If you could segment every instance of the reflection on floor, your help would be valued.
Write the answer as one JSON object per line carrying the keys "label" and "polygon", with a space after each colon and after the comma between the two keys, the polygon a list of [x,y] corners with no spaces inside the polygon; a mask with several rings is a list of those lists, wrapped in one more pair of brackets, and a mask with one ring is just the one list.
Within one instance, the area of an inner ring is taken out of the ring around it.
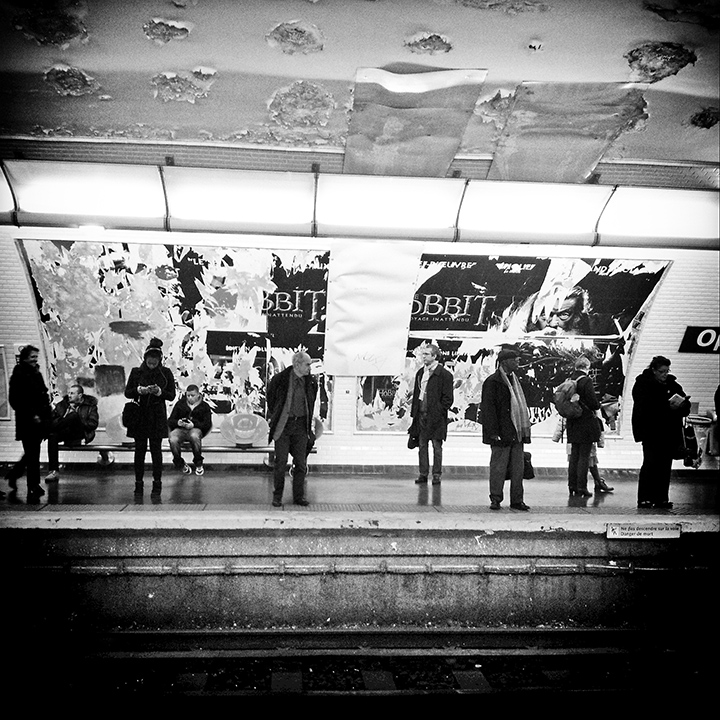
{"label": "reflection on floor", "polygon": [[[457,472],[457,468],[449,469],[440,485],[416,485],[414,472],[408,468],[385,468],[383,472],[333,472],[320,468],[312,468],[307,480],[307,509],[292,505],[291,479],[286,479],[284,508],[272,508],[272,472],[268,468],[209,465],[202,477],[164,468],[162,495],[150,498],[152,476],[147,468],[144,496],[134,496],[134,476],[131,466],[124,464],[103,468],[86,465],[61,468],[59,482],[42,483],[46,494],[28,504],[25,479],[19,479],[17,492],[11,492],[4,484],[5,497],[0,498],[0,511],[40,509],[55,506],[83,506],[95,510],[142,503],[169,506],[179,510],[206,510],[241,506],[246,511],[281,512],[286,509],[321,512],[326,509],[343,510],[374,510],[400,512],[423,512],[490,513],[486,467]],[[525,481],[525,502],[536,512],[579,511],[598,510],[616,513],[645,514],[649,511],[636,509],[637,472],[629,470],[607,470],[602,474],[615,491],[582,499],[568,497],[565,470],[539,469],[536,479]],[[714,469],[674,471],[669,496],[675,507],[669,511],[652,511],[666,515],[689,514],[713,514],[718,512],[718,472]],[[512,512],[508,505],[509,482],[505,484],[505,499],[501,512]]]}

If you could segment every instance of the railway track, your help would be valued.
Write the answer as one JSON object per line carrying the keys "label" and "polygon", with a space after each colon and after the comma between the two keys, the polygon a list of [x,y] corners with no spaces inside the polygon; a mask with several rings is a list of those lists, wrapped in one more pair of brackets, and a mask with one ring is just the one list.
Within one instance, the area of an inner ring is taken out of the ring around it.
{"label": "railway track", "polygon": [[366,697],[456,695],[481,695],[485,697],[554,696],[642,697],[651,688],[680,688],[698,698],[713,685],[717,676],[717,662],[709,662],[702,639],[632,630],[594,629],[487,629],[390,628],[384,629],[285,629],[222,631],[121,631],[54,640],[54,647],[61,648],[66,665],[55,663],[54,691],[66,697],[81,697],[91,691],[107,698],[211,698],[245,696],[274,697]]}

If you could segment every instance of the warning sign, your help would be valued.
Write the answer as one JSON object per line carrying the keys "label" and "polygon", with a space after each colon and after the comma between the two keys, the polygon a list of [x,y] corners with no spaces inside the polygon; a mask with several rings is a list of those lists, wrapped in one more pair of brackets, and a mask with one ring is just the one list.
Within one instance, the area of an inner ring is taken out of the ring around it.
{"label": "warning sign", "polygon": [[678,523],[658,523],[652,524],[630,523],[607,523],[607,539],[658,539],[679,538],[681,533],[681,525]]}

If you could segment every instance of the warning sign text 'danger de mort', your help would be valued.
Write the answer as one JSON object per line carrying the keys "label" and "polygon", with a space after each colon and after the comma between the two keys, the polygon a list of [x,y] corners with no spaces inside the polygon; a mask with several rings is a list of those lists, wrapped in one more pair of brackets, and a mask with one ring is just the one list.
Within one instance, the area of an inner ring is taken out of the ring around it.
{"label": "warning sign text 'danger de mort'", "polygon": [[607,539],[657,539],[680,538],[681,526],[679,523],[656,523],[652,524],[632,523],[607,523]]}

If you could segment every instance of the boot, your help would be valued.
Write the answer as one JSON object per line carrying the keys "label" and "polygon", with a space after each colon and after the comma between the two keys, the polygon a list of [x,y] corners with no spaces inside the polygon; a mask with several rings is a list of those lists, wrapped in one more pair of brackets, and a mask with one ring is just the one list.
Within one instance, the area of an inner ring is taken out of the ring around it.
{"label": "boot", "polygon": [[615,489],[607,485],[604,479],[605,478],[601,478],[595,482],[595,491],[599,493],[606,493],[611,492]]}
{"label": "boot", "polygon": [[152,484],[152,489],[151,494],[156,495],[160,494],[162,489],[162,485],[161,481],[157,480],[154,480]]}
{"label": "boot", "polygon": [[134,489],[135,494],[141,494],[143,493],[144,485],[143,481],[136,481],[135,486],[135,491]]}

